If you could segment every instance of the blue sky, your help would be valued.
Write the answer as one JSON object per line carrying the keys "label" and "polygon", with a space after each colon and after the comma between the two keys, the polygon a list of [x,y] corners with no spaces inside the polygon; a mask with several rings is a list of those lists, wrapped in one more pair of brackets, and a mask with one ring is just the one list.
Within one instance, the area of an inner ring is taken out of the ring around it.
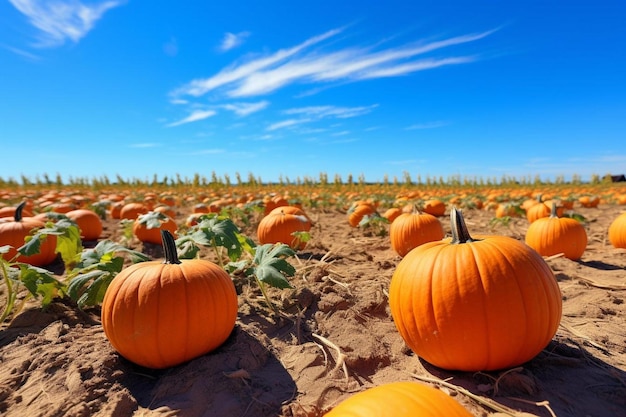
{"label": "blue sky", "polygon": [[364,176],[367,181],[422,176],[499,178],[503,176],[548,178],[626,173],[626,2],[622,1],[410,1],[240,1],[236,2],[164,1],[0,0],[0,140],[3,152],[0,177],[37,176],[139,178],[204,175],[259,177],[264,181],[338,175]]}

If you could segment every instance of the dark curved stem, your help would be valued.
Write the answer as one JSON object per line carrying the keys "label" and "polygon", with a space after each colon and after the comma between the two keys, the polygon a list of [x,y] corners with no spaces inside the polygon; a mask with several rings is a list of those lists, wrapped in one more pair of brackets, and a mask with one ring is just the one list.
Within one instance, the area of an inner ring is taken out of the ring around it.
{"label": "dark curved stem", "polygon": [[178,258],[176,245],[175,240],[173,236],[169,231],[165,230],[161,230],[161,234],[165,259],[164,263],[169,264],[179,264],[182,262]]}
{"label": "dark curved stem", "polygon": [[26,201],[23,201],[17,206],[14,215],[14,221],[17,222],[21,221],[23,217],[23,210],[26,204]]}
{"label": "dark curved stem", "polygon": [[471,242],[476,241],[470,235],[461,212],[454,207],[452,207],[450,215],[451,223],[452,241],[451,243],[455,244]]}

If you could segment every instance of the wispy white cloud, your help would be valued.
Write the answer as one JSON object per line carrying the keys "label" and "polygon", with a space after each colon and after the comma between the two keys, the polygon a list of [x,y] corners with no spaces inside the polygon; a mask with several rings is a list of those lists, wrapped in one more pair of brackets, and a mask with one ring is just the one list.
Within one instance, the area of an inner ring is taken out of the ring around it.
{"label": "wispy white cloud", "polygon": [[254,103],[235,103],[225,104],[221,106],[223,108],[227,110],[232,111],[239,116],[246,116],[255,112],[260,111],[268,107],[270,103],[267,101],[262,101]]}
{"label": "wispy white cloud", "polygon": [[37,61],[41,59],[40,57],[36,55],[21,49],[15,48],[11,46],[0,44],[0,48],[1,47],[9,51],[26,58],[33,61]]}
{"label": "wispy white cloud", "polygon": [[237,47],[241,45],[244,41],[250,34],[249,32],[240,32],[236,34],[228,32],[226,32],[220,46],[220,50],[227,51]]}
{"label": "wispy white cloud", "polygon": [[416,130],[429,129],[433,129],[446,126],[448,125],[448,123],[443,121],[432,121],[434,122],[421,123],[412,125],[405,128],[405,130]]}
{"label": "wispy white cloud", "polygon": [[33,26],[40,30],[39,42],[33,46],[42,47],[52,47],[61,45],[70,40],[76,43],[93,29],[96,22],[109,10],[122,5],[123,1],[109,1],[99,2],[92,5],[86,5],[77,0],[53,0],[49,1],[37,0],[9,0],[15,8],[25,15]]}
{"label": "wispy white cloud", "polygon": [[[448,65],[455,65],[467,63],[477,60],[476,56],[468,56],[420,57],[425,54],[480,40],[492,34],[495,30],[453,37],[436,41],[418,41],[395,47],[379,50],[380,44],[368,48],[348,47],[325,52],[323,42],[343,32],[344,28],[338,28],[311,38],[293,47],[279,50],[272,54],[250,59],[242,63],[232,65],[208,78],[194,80],[171,93],[175,96],[191,95],[196,97],[218,89],[227,97],[248,97],[269,94],[279,89],[292,84],[318,84],[334,82],[352,82],[375,78],[401,76],[416,72]],[[312,51],[312,46],[319,46]]]}
{"label": "wispy white cloud", "polygon": [[370,112],[379,105],[376,104],[368,106],[349,107],[331,106],[311,106],[298,108],[294,108],[283,111],[283,114],[291,116],[299,116],[274,123],[268,126],[266,130],[270,131],[294,126],[329,118],[334,119],[345,119],[364,115]]}
{"label": "wispy white cloud", "polygon": [[167,125],[165,126],[170,127],[178,126],[184,124],[198,121],[206,119],[213,116],[218,113],[214,110],[194,110],[190,115],[185,118]]}
{"label": "wispy white cloud", "polygon": [[306,119],[302,118],[304,119],[289,119],[271,124],[266,129],[267,131],[271,131],[275,130],[294,126],[300,124],[309,122],[313,119]]}

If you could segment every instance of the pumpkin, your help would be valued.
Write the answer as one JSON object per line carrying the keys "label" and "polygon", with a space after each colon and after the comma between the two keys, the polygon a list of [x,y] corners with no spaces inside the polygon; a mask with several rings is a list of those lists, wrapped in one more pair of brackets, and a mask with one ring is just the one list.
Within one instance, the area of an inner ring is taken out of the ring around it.
{"label": "pumpkin", "polygon": [[393,222],[397,217],[403,213],[402,209],[398,207],[392,207],[388,209],[382,214],[382,217],[386,218],[389,223],[393,223]]}
{"label": "pumpkin", "polygon": [[165,261],[150,261],[134,264],[124,269],[112,280],[105,293],[101,310],[102,327],[107,338],[115,350],[129,361],[148,368],[161,369],[181,364],[214,350],[224,343],[234,329],[238,308],[237,292],[231,278],[226,271],[214,263],[204,259],[179,260],[173,236],[167,231],[162,231]]}
{"label": "pumpkin", "polygon": [[391,224],[389,230],[389,234],[392,248],[399,256],[404,257],[409,251],[423,243],[440,240],[444,238],[444,231],[441,223],[434,215],[419,211],[415,206],[412,213],[404,213],[398,216]]}
{"label": "pumpkin", "polygon": [[285,209],[289,206],[283,206],[275,208],[266,216],[262,218],[257,227],[257,238],[261,244],[272,243],[283,243],[288,245],[295,250],[303,250],[306,246],[307,242],[300,239],[293,234],[297,232],[308,232],[311,228],[311,222],[301,209],[297,209],[296,214],[294,214],[292,209]]}
{"label": "pumpkin", "polygon": [[614,248],[626,248],[626,213],[622,213],[612,221],[609,227],[608,231],[608,235],[609,241]]}
{"label": "pumpkin", "polygon": [[70,211],[65,214],[68,218],[75,222],[80,230],[81,239],[88,241],[96,240],[101,236],[103,229],[103,225],[101,219],[94,211],[87,209],[79,209]]}
{"label": "pumpkin", "polygon": [[326,417],[427,417],[472,417],[472,414],[450,396],[439,389],[420,383],[408,381],[388,383],[367,389],[351,396],[344,400],[323,416]]}
{"label": "pumpkin", "polygon": [[513,238],[504,236],[486,236],[476,240],[470,236],[461,213],[455,207],[450,212],[452,239],[425,243],[412,250],[399,262],[390,282],[389,295],[390,310],[398,331],[406,343],[416,354],[435,366],[449,370],[472,371],[496,370],[520,365],[536,356],[550,341],[558,329],[562,311],[561,293],[553,272],[541,256],[526,244]]}
{"label": "pumpkin", "polygon": [[430,214],[434,216],[439,217],[444,216],[446,208],[446,206],[444,202],[438,199],[429,199],[424,202],[422,209],[423,212]]}
{"label": "pumpkin", "polygon": [[371,216],[377,213],[377,209],[373,204],[365,202],[355,202],[348,210],[348,221],[351,227],[358,227],[358,226],[365,216]]}
{"label": "pumpkin", "polygon": [[124,204],[120,210],[120,219],[124,219],[135,220],[139,215],[148,213],[150,211],[148,206],[142,203],[128,203]]}
{"label": "pumpkin", "polygon": [[586,248],[588,239],[586,231],[583,225],[578,221],[572,218],[565,217],[559,218],[557,214],[557,205],[553,202],[550,216],[546,217],[540,218],[531,223],[525,235],[525,242],[542,256],[550,256],[563,253],[566,258],[573,260],[579,260],[583,254]]}
{"label": "pumpkin", "polygon": [[171,218],[160,212],[152,211],[147,213],[139,215],[133,224],[133,233],[141,242],[162,245],[162,241],[161,230],[166,230],[173,234],[175,234],[178,228],[176,222]]}
{"label": "pumpkin", "polygon": [[56,249],[57,239],[55,235],[47,235],[43,238],[39,249],[39,253],[27,256],[20,254],[16,250],[25,244],[25,238],[30,235],[33,230],[46,226],[43,221],[30,217],[23,217],[22,212],[25,206],[24,202],[16,207],[13,218],[4,218],[0,225],[0,246],[10,245],[9,251],[1,255],[4,259],[9,261],[14,259],[18,262],[27,263],[36,266],[45,266],[52,263],[57,258]]}

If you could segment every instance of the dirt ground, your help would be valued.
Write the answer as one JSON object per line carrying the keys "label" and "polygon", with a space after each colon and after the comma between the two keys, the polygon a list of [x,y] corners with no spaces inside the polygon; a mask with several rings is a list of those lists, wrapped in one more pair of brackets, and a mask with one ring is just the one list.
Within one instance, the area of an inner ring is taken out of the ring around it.
{"label": "dirt ground", "polygon": [[[571,417],[626,417],[626,250],[612,249],[607,240],[607,226],[625,207],[601,205],[597,208],[575,208],[587,218],[588,247],[580,262],[561,257],[547,258],[563,293],[563,315],[561,325],[552,342],[534,359],[518,368],[497,372],[451,372],[435,368],[412,353],[405,345],[391,319],[387,296],[390,279],[400,259],[390,248],[389,237],[350,227],[344,212],[308,210],[314,223],[309,244],[292,262],[299,272],[291,280],[294,290],[270,290],[271,297],[282,306],[280,317],[269,312],[257,287],[238,284],[240,304],[238,321],[232,335],[219,349],[183,365],[159,371],[142,368],[123,359],[111,348],[100,325],[99,308],[82,311],[67,302],[55,302],[45,313],[34,306],[0,328],[0,415],[9,417],[40,416],[240,416],[254,417],[275,416],[319,417],[352,394],[383,383],[404,380],[420,381],[444,389],[476,416],[525,415]],[[522,239],[529,224],[524,218],[515,219],[508,225],[489,225],[494,212],[467,209],[464,213],[469,229],[477,234],[502,234]],[[103,238],[115,237],[120,228],[114,219],[106,222]],[[241,231],[254,238],[254,226]],[[445,230],[449,232],[448,217],[441,218]]]}

